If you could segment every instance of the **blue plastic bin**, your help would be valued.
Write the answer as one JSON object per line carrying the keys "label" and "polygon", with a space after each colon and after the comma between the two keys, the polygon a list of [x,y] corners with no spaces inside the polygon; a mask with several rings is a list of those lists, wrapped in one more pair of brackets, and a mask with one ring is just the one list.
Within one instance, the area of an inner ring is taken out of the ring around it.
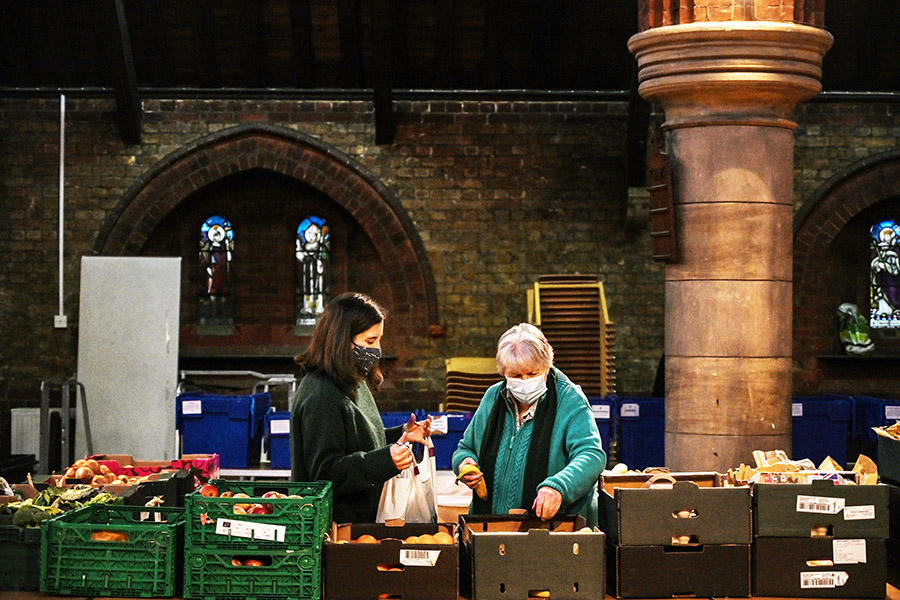
{"label": "blue plastic bin", "polygon": [[795,397],[792,403],[792,459],[797,460],[809,458],[817,467],[828,455],[843,467],[847,469],[848,444],[853,428],[853,401],[851,397],[838,395]]}
{"label": "blue plastic bin", "polygon": [[900,400],[893,400],[862,396],[853,396],[856,425],[856,436],[859,441],[859,452],[865,455],[877,462],[877,450],[878,446],[877,435],[871,428],[890,425],[900,420]]}
{"label": "blue plastic bin", "polygon": [[267,451],[271,469],[291,469],[290,440],[291,413],[287,411],[269,411],[265,417],[265,423],[264,446]]}
{"label": "blue plastic bin", "polygon": [[176,399],[176,426],[182,433],[182,454],[200,454],[219,453],[221,468],[245,468],[252,464],[259,464],[265,415],[269,411],[271,400],[268,392],[252,395],[229,396],[190,392],[179,395]]}
{"label": "blue plastic bin", "polygon": [[615,436],[616,399],[610,395],[605,397],[590,397],[588,398],[602,441],[602,446],[608,457],[610,452],[610,445]]}
{"label": "blue plastic bin", "polygon": [[447,421],[447,433],[444,435],[434,435],[431,437],[435,447],[436,463],[437,469],[442,470],[448,470],[452,469],[452,455],[456,450],[461,439],[465,431],[472,419],[474,413],[459,413],[452,412],[448,413],[431,413],[435,419],[446,417]]}
{"label": "blue plastic bin", "polygon": [[663,398],[613,396],[617,407],[619,430],[619,461],[625,464],[631,469],[642,470],[648,467],[658,467],[665,466],[665,406]]}

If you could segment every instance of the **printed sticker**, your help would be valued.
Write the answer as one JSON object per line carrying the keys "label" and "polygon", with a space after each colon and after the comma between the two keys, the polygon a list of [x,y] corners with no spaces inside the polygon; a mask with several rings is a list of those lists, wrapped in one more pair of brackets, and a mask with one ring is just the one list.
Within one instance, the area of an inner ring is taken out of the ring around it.
{"label": "printed sticker", "polygon": [[844,507],[845,499],[841,498],[837,498],[797,495],[796,512],[831,514],[838,514]]}
{"label": "printed sticker", "polygon": [[844,520],[868,520],[875,519],[875,505],[861,505],[859,506],[844,506]]}
{"label": "printed sticker", "polygon": [[281,542],[285,541],[286,526],[218,518],[216,524],[216,534],[235,537],[248,538],[258,540]]}
{"label": "printed sticker", "polygon": [[801,589],[825,588],[833,588],[843,586],[849,578],[848,573],[841,571],[833,571],[829,572],[800,572],[800,585]]}
{"label": "printed sticker", "polygon": [[405,566],[421,566],[434,567],[442,550],[428,550],[400,549],[399,563]]}
{"label": "printed sticker", "polygon": [[202,400],[184,400],[182,403],[182,415],[193,415],[202,414]]}
{"label": "printed sticker", "polygon": [[900,420],[900,405],[891,405],[889,406],[885,406],[885,420]]}
{"label": "printed sticker", "polygon": [[610,405],[591,405],[591,409],[595,419],[609,420],[610,416]]}
{"label": "printed sticker", "polygon": [[620,415],[623,417],[640,417],[640,405],[636,403],[623,403],[620,410]]}
{"label": "printed sticker", "polygon": [[803,417],[803,403],[792,403],[792,417]]}
{"label": "printed sticker", "polygon": [[833,560],[834,564],[849,564],[866,563],[866,539],[833,539]]}
{"label": "printed sticker", "polygon": [[449,430],[449,420],[447,415],[442,415],[437,417],[433,417],[432,422],[432,431],[438,433],[447,434]]}
{"label": "printed sticker", "polygon": [[270,434],[290,434],[290,419],[277,419],[270,421]]}

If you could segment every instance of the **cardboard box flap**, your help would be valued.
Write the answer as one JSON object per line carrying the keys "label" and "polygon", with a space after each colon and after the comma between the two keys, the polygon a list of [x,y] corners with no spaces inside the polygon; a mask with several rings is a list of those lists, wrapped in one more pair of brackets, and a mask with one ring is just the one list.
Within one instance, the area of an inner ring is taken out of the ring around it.
{"label": "cardboard box flap", "polygon": [[[620,474],[604,473],[601,477],[601,489],[612,498],[616,488],[641,488],[655,476],[660,474],[652,473],[628,473]],[[722,475],[716,472],[678,472],[665,474],[677,481],[690,481],[701,487],[712,487],[720,485]]]}
{"label": "cardboard box flap", "polygon": [[467,543],[473,534],[486,533],[526,533],[534,529],[542,529],[550,531],[569,532],[575,532],[585,527],[586,523],[585,519],[579,515],[560,515],[548,521],[543,521],[533,515],[460,515],[460,543]]}

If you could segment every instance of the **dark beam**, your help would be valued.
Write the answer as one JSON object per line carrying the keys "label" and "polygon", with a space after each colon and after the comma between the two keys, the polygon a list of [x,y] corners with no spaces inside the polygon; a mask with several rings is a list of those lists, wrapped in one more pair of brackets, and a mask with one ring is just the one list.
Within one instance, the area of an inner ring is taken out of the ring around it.
{"label": "dark beam", "polygon": [[392,102],[392,14],[393,3],[389,0],[374,0],[372,13],[373,47],[373,75],[375,130],[375,144],[393,144],[396,125]]}
{"label": "dark beam", "polygon": [[316,74],[315,55],[312,40],[312,20],[309,0],[297,0],[290,3],[290,12],[293,47],[293,59],[291,63],[291,80],[295,88],[311,88],[316,86]]}
{"label": "dark beam", "polygon": [[437,57],[434,76],[436,82],[443,82],[444,89],[454,89],[456,85],[456,77],[454,67],[454,63],[456,55],[454,44],[457,34],[455,0],[439,0],[436,8],[437,22],[437,29],[435,38],[436,44],[435,56]]}
{"label": "dark beam", "polygon": [[129,6],[129,11],[137,11],[137,18],[130,21],[138,27],[139,38],[136,42],[138,47],[143,50],[143,61],[138,65],[141,69],[142,76],[150,81],[159,82],[160,86],[170,87],[174,85],[174,80],[171,70],[171,59],[165,37],[161,0],[143,0]]}
{"label": "dark beam", "polygon": [[632,80],[628,103],[628,116],[626,138],[626,163],[628,187],[643,187],[647,185],[647,148],[649,131],[650,111],[650,104],[639,95],[638,88],[637,65],[635,64],[633,70]]}
{"label": "dark beam", "polygon": [[[340,82],[343,87],[351,88],[364,86],[362,79],[362,64],[360,14],[360,0],[338,0],[338,25],[341,72]],[[375,28],[374,21],[382,16],[382,11],[386,8],[383,0],[376,0],[372,5],[373,28]]]}
{"label": "dark beam", "polygon": [[210,0],[201,0],[197,3],[196,14],[197,22],[198,42],[197,46],[200,54],[198,61],[202,66],[202,72],[200,76],[203,81],[205,87],[215,87],[221,84],[218,76],[220,71],[219,60],[220,50],[217,46],[217,36],[213,34],[214,25],[210,5]]}
{"label": "dark beam", "polygon": [[110,43],[110,65],[121,133],[126,144],[139,144],[141,140],[142,107],[137,88],[135,71],[128,29],[122,0],[107,0],[105,12]]}
{"label": "dark beam", "polygon": [[486,89],[498,89],[502,87],[502,83],[504,71],[504,51],[505,45],[508,41],[506,36],[504,4],[502,0],[488,0],[485,7],[485,21],[483,31],[483,56],[482,60],[483,68],[482,87]]}
{"label": "dark beam", "polygon": [[264,87],[267,82],[271,85],[272,79],[269,75],[270,63],[266,60],[264,48],[265,30],[262,23],[261,10],[261,2],[241,2],[239,6],[242,36],[241,45],[243,49],[244,67],[248,84],[253,87]]}

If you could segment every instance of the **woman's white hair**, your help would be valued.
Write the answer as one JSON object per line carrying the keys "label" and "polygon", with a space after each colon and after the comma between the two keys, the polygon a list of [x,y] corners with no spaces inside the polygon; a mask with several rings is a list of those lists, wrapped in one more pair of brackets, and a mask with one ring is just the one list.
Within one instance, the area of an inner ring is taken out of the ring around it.
{"label": "woman's white hair", "polygon": [[540,329],[528,323],[520,323],[506,331],[499,339],[496,357],[498,372],[502,375],[512,372],[519,373],[534,371],[548,371],[552,365],[554,355],[552,347]]}

